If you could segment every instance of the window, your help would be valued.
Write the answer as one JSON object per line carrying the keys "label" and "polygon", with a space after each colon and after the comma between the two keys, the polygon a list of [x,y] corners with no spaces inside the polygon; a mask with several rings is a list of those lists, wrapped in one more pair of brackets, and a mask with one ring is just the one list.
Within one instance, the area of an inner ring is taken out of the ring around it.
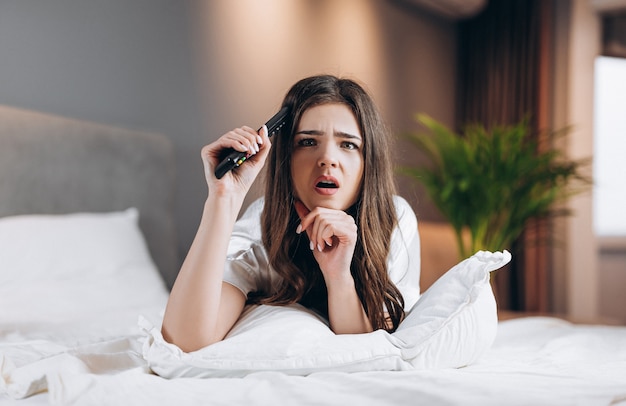
{"label": "window", "polygon": [[593,167],[594,175],[593,204],[594,228],[597,236],[626,236],[626,58],[621,58],[601,56],[596,59],[595,68],[595,97],[594,148]]}

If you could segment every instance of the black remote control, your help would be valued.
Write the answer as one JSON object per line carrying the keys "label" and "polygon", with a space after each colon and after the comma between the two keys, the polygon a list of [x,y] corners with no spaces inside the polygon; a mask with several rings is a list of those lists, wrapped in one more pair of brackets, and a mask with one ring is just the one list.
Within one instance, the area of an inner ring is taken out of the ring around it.
{"label": "black remote control", "polygon": [[[246,152],[241,152],[231,149],[231,151],[218,165],[215,170],[215,176],[220,179],[229,171],[243,164],[243,163],[252,155]],[[289,110],[287,107],[283,107],[265,123],[268,130],[268,137],[272,137],[276,133],[285,125]],[[258,131],[260,131],[261,127]]]}

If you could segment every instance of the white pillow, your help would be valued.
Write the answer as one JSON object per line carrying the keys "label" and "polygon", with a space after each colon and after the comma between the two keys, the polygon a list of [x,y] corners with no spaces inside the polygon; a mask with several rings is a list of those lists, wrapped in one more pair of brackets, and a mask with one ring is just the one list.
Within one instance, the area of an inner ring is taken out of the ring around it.
{"label": "white pillow", "polygon": [[157,304],[162,306],[167,298],[167,291],[150,256],[138,225],[138,209],[132,208],[125,211],[108,213],[80,213],[64,215],[28,215],[0,218],[0,333],[15,330],[44,329],[46,325],[68,325],[79,323],[107,328],[127,323],[131,320],[135,327],[138,313]]}
{"label": "white pillow", "polygon": [[488,274],[509,262],[511,257],[507,251],[494,253],[482,251],[456,265],[431,286],[421,297],[396,332],[392,334],[379,330],[369,334],[335,335],[321,318],[300,306],[256,306],[248,308],[224,340],[194,352],[186,353],[173,344],[165,342],[158,328],[143,320],[139,323],[146,332],[143,354],[154,372],[166,378],[189,377],[241,376],[255,371],[270,370],[302,375],[324,370],[353,372],[379,370],[400,370],[426,368],[461,367],[473,363],[494,341],[497,325],[496,305]]}
{"label": "white pillow", "polygon": [[497,330],[497,307],[490,281],[490,272],[498,269],[510,262],[511,255],[507,250],[495,253],[480,251],[456,265],[443,275],[424,293],[393,335],[402,342],[403,356],[414,368],[457,367],[466,366],[478,359],[493,343]]}

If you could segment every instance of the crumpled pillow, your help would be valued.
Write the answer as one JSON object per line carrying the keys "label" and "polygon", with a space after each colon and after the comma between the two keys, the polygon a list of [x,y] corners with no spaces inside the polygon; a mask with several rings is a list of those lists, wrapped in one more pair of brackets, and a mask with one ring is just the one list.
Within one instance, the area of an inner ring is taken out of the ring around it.
{"label": "crumpled pillow", "polygon": [[155,373],[165,378],[190,377],[240,377],[256,371],[277,371],[294,375],[306,375],[320,371],[335,371],[354,372],[384,370],[403,370],[433,368],[458,368],[475,362],[493,343],[497,328],[497,308],[490,282],[490,272],[500,268],[510,261],[511,255],[506,251],[493,253],[481,251],[451,268],[424,293],[394,334],[379,330],[367,334],[335,335],[321,317],[299,305],[283,306],[256,305],[248,307],[224,340],[193,352],[185,353],[175,345],[164,341],[159,328],[142,319],[139,324],[145,332],[143,356]]}

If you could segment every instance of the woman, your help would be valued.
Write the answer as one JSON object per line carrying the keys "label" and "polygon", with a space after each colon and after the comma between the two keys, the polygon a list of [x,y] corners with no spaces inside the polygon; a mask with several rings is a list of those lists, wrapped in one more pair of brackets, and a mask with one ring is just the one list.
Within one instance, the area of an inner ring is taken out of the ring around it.
{"label": "woman", "polygon": [[[395,195],[389,148],[389,135],[371,98],[356,82],[327,75],[302,79],[290,89],[282,103],[289,108],[289,119],[281,134],[275,135],[271,149],[265,126],[259,133],[249,127],[241,127],[229,132],[201,151],[209,191],[199,229],[171,292],[162,327],[164,338],[186,351],[192,351],[223,339],[241,314],[246,304],[282,304],[299,303],[327,317],[330,328],[336,333],[364,333],[383,328],[393,332],[419,296],[419,244],[415,215],[404,200]],[[253,154],[242,166],[218,179],[213,174],[221,154],[226,147]],[[265,197],[252,204],[240,220],[236,221],[245,196],[269,156]]]}

